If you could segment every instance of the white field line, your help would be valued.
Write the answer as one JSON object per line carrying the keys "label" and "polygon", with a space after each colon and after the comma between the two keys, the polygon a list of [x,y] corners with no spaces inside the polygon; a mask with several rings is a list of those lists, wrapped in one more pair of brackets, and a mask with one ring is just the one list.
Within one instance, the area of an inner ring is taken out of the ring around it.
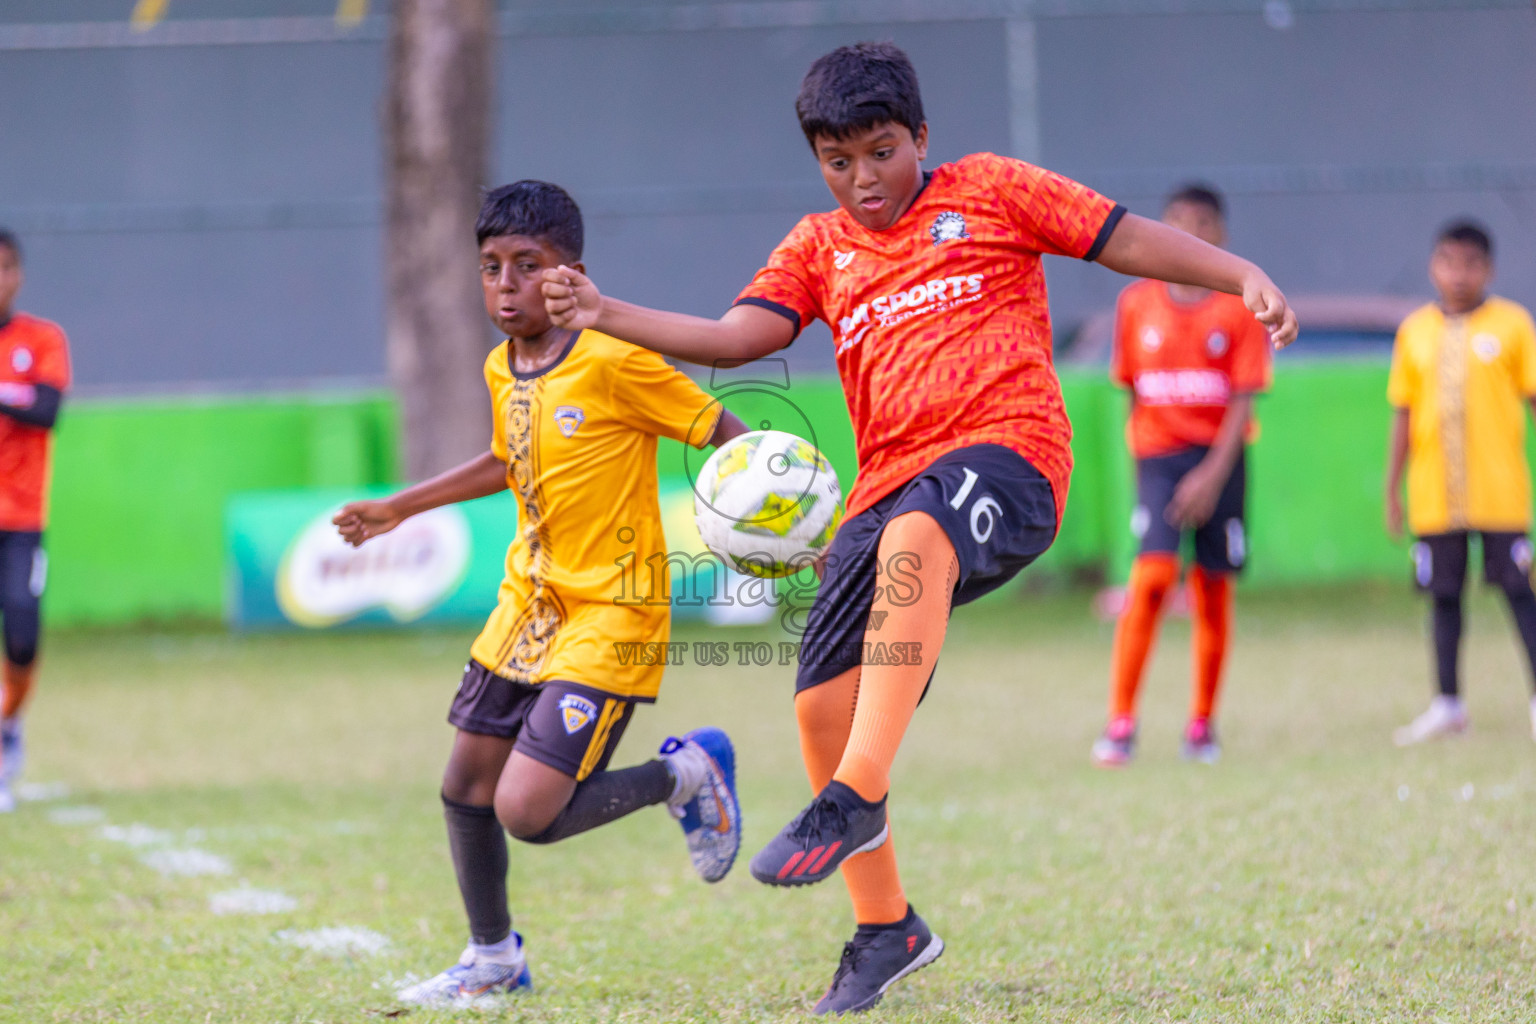
{"label": "white field line", "polygon": [[193,848],[157,848],[140,855],[140,861],[167,877],[193,877],[207,875],[227,875],[232,873],[232,868],[228,861],[217,855]]}
{"label": "white field line", "polygon": [[384,936],[368,929],[349,926],[333,926],[306,931],[286,930],[278,932],[274,937],[279,942],[328,956],[376,955],[385,951],[389,945],[389,940]]}
{"label": "white field line", "polygon": [[55,825],[68,826],[91,825],[104,822],[106,816],[103,808],[87,805],[68,805],[50,809],[47,815],[49,821]]}
{"label": "white field line", "polygon": [[296,909],[299,901],[279,891],[257,889],[242,885],[238,888],[213,894],[209,899],[210,911],[216,915],[250,914],[254,915],[282,913]]}
{"label": "white field line", "polygon": [[31,782],[19,783],[15,788],[15,794],[18,800],[25,802],[46,802],[68,798],[71,792],[69,785],[62,782]]}

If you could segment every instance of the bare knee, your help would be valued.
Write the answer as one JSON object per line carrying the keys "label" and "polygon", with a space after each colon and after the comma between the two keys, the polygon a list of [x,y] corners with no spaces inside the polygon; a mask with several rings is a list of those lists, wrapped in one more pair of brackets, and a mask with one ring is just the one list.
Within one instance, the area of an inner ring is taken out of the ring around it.
{"label": "bare knee", "polygon": [[513,837],[525,842],[539,842],[571,800],[577,785],[577,779],[520,751],[513,751],[496,791],[494,805],[499,821]]}
{"label": "bare knee", "polygon": [[455,803],[479,807],[489,806],[493,803],[500,776],[510,751],[512,741],[460,731],[443,774],[442,795]]}
{"label": "bare knee", "polygon": [[537,842],[540,835],[546,832],[558,816],[560,808],[551,812],[547,806],[525,793],[504,787],[495,793],[494,805],[498,820],[512,837],[522,842]]}

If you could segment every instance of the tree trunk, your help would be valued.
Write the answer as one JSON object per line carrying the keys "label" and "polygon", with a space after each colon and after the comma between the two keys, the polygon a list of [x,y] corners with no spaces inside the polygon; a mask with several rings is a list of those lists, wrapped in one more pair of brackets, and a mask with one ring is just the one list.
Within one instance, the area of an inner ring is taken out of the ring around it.
{"label": "tree trunk", "polygon": [[494,14],[492,0],[395,0],[393,6],[385,124],[387,154],[386,301],[388,370],[402,405],[406,475],[416,480],[444,470],[487,449],[490,433],[489,402],[480,367],[493,342],[480,293],[473,228],[487,167],[493,84]]}

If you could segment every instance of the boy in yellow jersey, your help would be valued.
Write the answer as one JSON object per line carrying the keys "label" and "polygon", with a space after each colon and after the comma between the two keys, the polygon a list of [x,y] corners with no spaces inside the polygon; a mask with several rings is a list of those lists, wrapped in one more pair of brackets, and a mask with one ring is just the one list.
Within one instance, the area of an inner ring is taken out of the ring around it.
{"label": "boy in yellow jersey", "polygon": [[683,826],[694,866],[708,882],[725,877],[741,840],[732,748],[724,732],[707,727],[664,743],[660,757],[629,768],[606,770],[636,704],[654,701],[665,666],[618,654],[638,643],[666,644],[670,609],[659,587],[639,601],[626,589],[623,568],[665,554],[656,475],[657,436],[667,436],[702,448],[745,432],[744,424],[657,355],[592,330],[576,331],[552,326],[539,288],[543,270],[580,260],[583,241],[581,212],[565,191],[544,182],[520,181],[487,194],[476,226],[486,310],[508,340],[488,355],[484,372],[494,406],[490,450],[448,472],[382,500],[348,503],[333,520],[346,540],[357,546],[427,509],[512,489],[518,504],[518,534],[510,547],[497,608],[476,641],[448,719],[458,730],[441,788],[451,852],[472,935],[459,964],[398,994],[408,1004],[443,1004],[531,985],[520,935],[511,929],[506,890],[508,857],[503,828],[524,842],[551,843],[617,819],[643,806],[664,803]]}
{"label": "boy in yellow jersey", "polygon": [[[1536,405],[1536,328],[1529,313],[1516,303],[1486,294],[1494,273],[1489,233],[1473,222],[1461,220],[1441,230],[1428,267],[1440,301],[1417,310],[1399,327],[1387,395],[1394,409],[1386,482],[1386,526],[1397,537],[1403,528],[1402,478],[1407,467],[1408,524],[1416,539],[1413,551],[1417,584],[1432,596],[1432,626],[1439,693],[1425,712],[1394,734],[1400,746],[1464,731],[1468,720],[1459,696],[1458,658],[1462,629],[1462,597],[1471,533],[1480,534],[1485,580],[1504,591],[1536,682],[1536,598],[1529,579],[1532,565],[1530,477],[1525,457],[1525,403]],[[1536,735],[1536,701],[1531,704],[1532,730]]]}

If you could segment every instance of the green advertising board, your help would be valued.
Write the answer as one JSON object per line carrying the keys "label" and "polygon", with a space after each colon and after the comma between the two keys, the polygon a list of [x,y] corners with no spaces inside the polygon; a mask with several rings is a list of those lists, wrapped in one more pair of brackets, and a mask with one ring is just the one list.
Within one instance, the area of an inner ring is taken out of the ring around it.
{"label": "green advertising board", "polygon": [[[508,545],[517,533],[517,507],[510,491],[414,516],[393,530],[354,549],[341,540],[330,519],[344,502],[387,494],[389,489],[321,489],[243,494],[230,500],[224,525],[228,572],[226,616],[233,626],[254,629],[310,629],[415,623],[471,623],[485,619],[496,605]],[[693,524],[693,491],[674,479],[660,490],[660,507],[669,547],[665,564],[648,568],[667,574],[666,590],[676,618],[705,620],[719,625],[759,623],[775,614],[777,589],[727,570],[704,547]]]}

